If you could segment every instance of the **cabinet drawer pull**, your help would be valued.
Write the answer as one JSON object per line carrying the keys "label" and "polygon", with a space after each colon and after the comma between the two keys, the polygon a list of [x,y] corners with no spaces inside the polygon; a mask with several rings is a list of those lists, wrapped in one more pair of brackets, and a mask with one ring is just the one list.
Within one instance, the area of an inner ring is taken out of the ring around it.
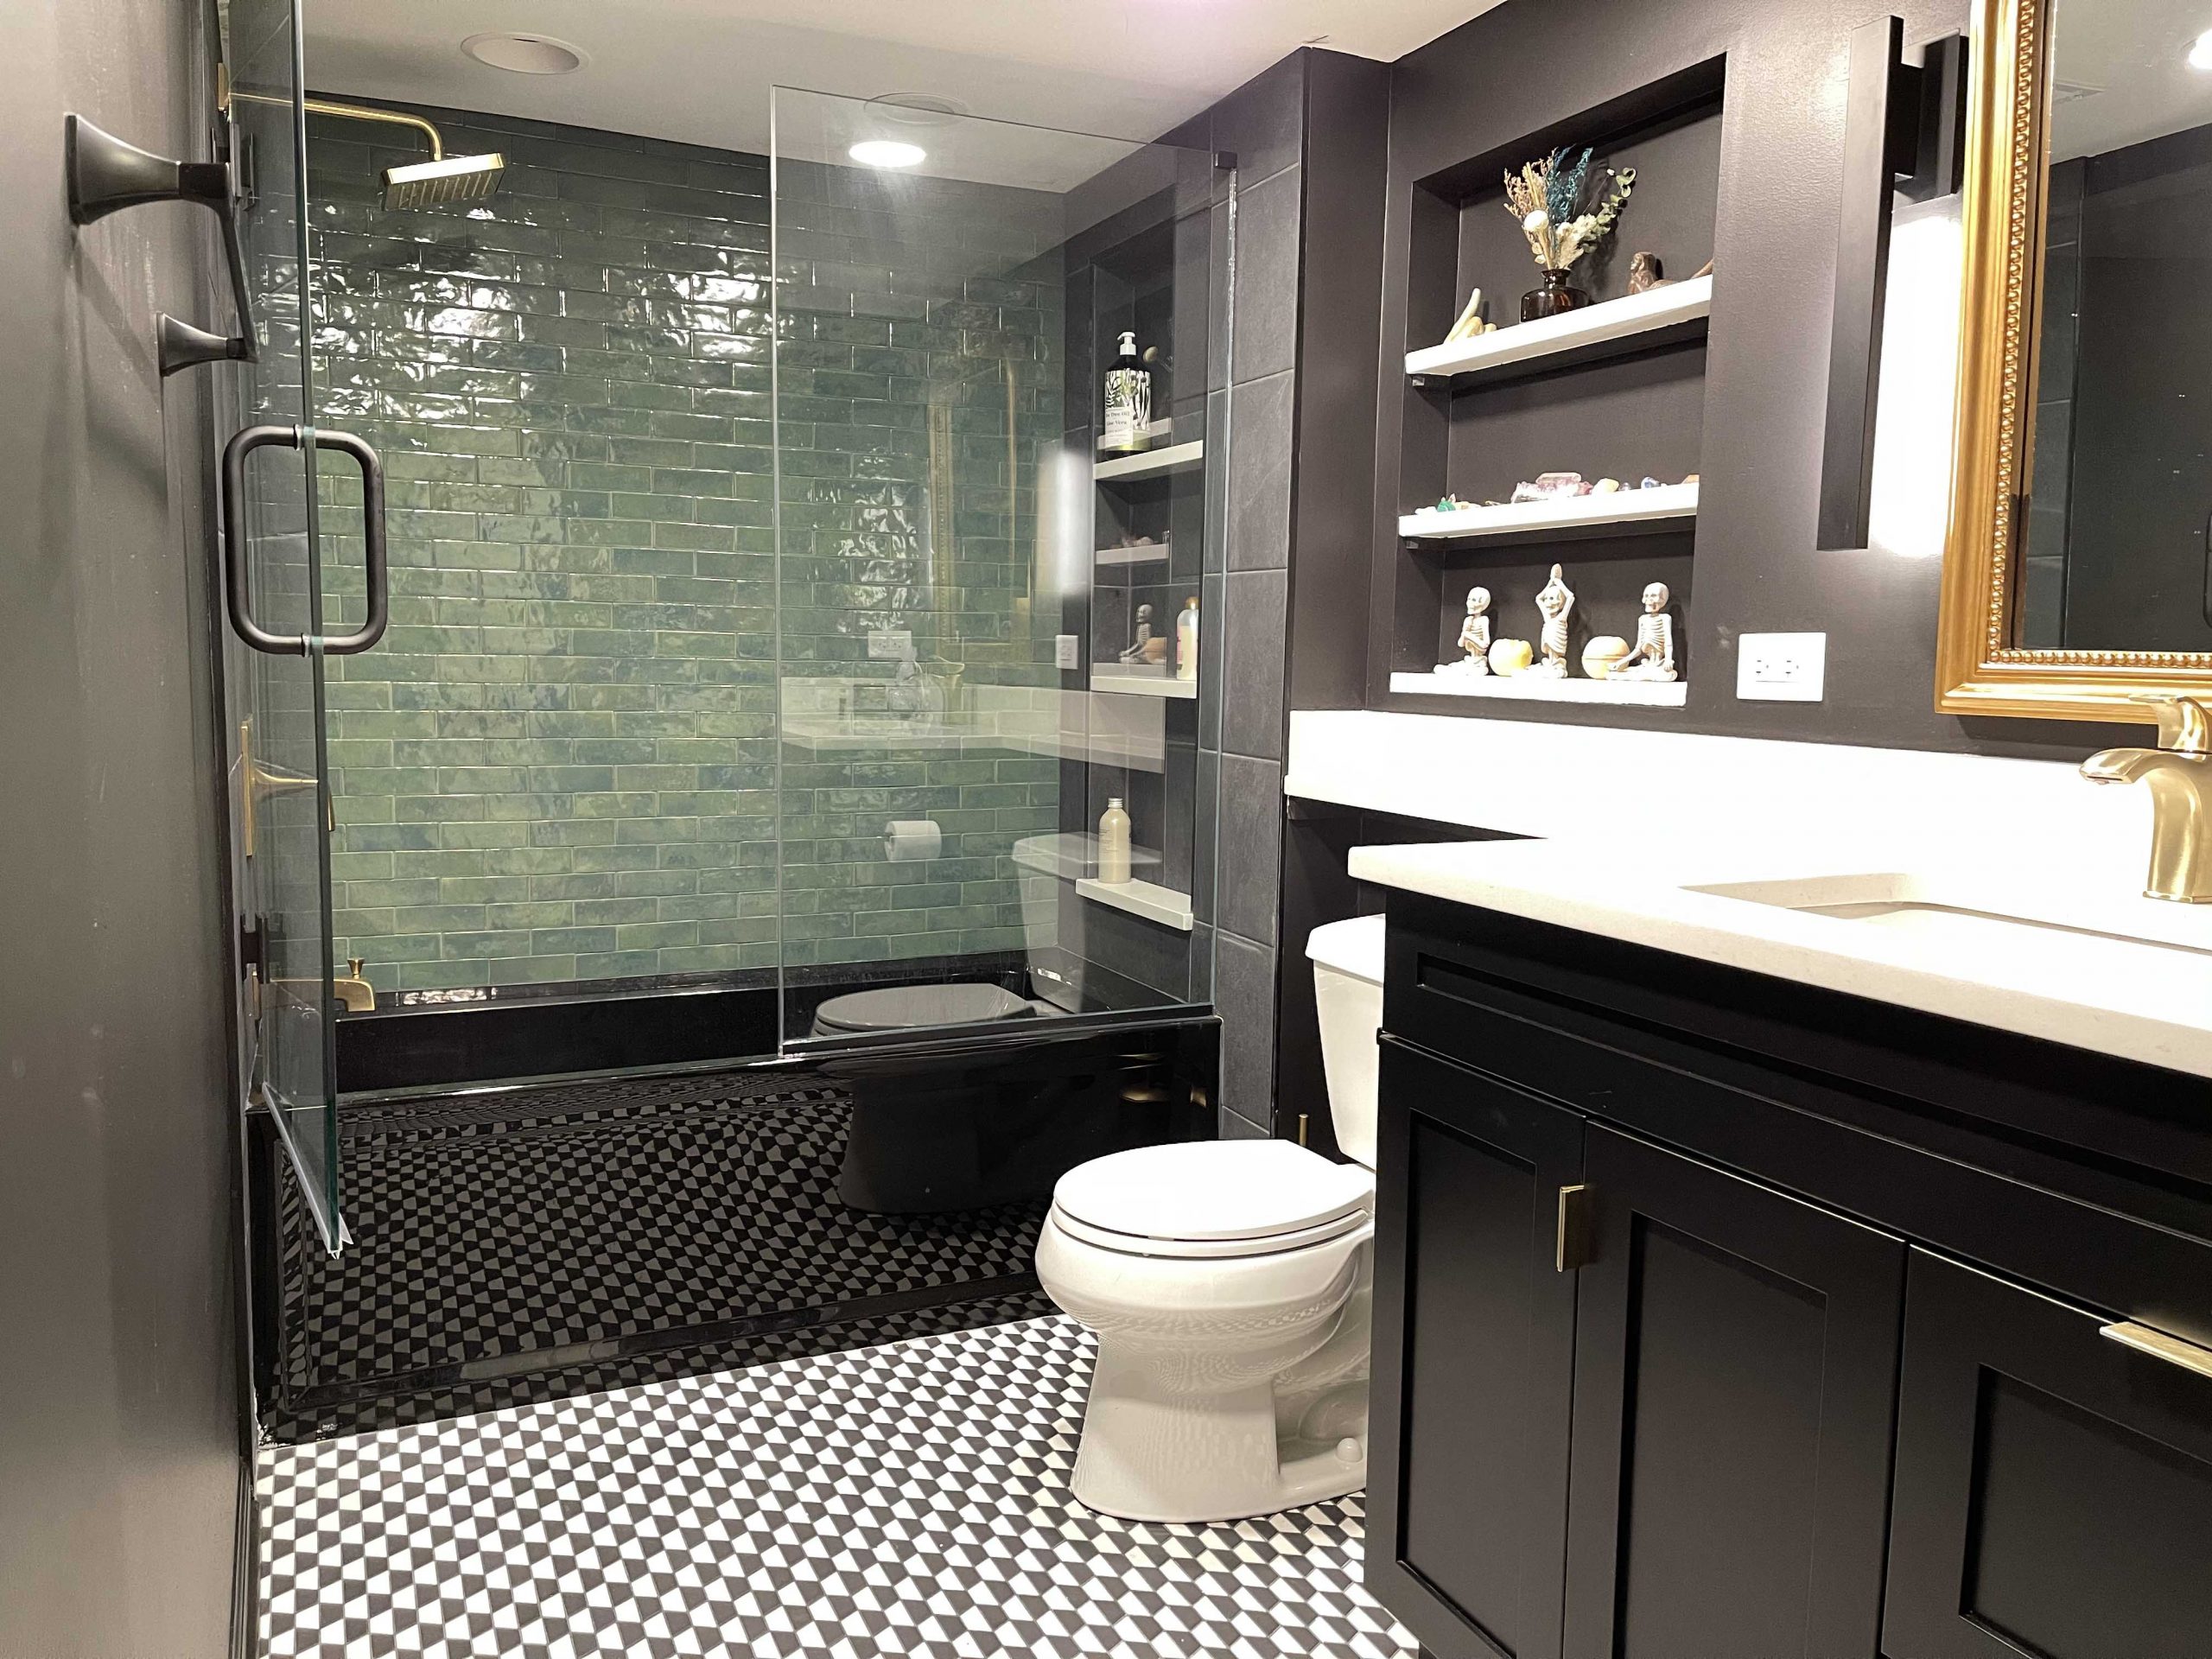
{"label": "cabinet drawer pull", "polygon": [[2209,1379],[2212,1379],[2212,1351],[2135,1321],[2107,1324],[2100,1328],[2100,1335],[2131,1349],[2165,1361]]}
{"label": "cabinet drawer pull", "polygon": [[1591,1188],[1587,1184],[1574,1184],[1559,1187],[1555,1244],[1555,1270],[1563,1274],[1579,1269],[1592,1260]]}

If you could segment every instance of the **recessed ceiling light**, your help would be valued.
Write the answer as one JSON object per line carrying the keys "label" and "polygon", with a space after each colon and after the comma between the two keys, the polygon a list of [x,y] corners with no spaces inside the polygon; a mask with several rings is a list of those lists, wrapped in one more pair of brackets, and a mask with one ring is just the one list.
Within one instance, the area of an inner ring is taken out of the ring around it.
{"label": "recessed ceiling light", "polygon": [[2191,67],[2202,71],[2212,71],[2212,30],[2208,30],[2198,37],[2186,60]]}
{"label": "recessed ceiling light", "polygon": [[517,73],[537,75],[557,75],[574,72],[586,61],[582,49],[553,38],[535,34],[493,32],[471,35],[461,43],[464,53],[486,66]]}
{"label": "recessed ceiling light", "polygon": [[899,93],[881,94],[867,101],[871,114],[884,121],[903,126],[942,126],[957,120],[967,113],[963,106],[951,100],[927,93]]}
{"label": "recessed ceiling light", "polygon": [[883,139],[872,139],[857,142],[851,145],[848,153],[852,160],[863,165],[879,168],[899,168],[916,166],[926,158],[926,152],[919,146],[900,141]]}

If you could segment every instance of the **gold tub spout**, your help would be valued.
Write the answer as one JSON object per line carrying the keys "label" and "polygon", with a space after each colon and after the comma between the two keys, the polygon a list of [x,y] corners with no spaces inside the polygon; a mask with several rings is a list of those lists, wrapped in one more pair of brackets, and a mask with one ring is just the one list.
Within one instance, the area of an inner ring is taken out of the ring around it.
{"label": "gold tub spout", "polygon": [[2094,754],[2082,765],[2082,776],[2105,785],[2146,782],[2152,798],[2153,833],[2145,896],[2177,902],[2212,904],[2212,714],[2196,698],[2146,695],[2138,700],[2156,708],[2159,728],[2158,748],[2114,748]]}
{"label": "gold tub spout", "polygon": [[348,1012],[359,1013],[373,1012],[375,1007],[375,991],[364,975],[365,959],[350,958],[347,975],[333,977],[332,995]]}

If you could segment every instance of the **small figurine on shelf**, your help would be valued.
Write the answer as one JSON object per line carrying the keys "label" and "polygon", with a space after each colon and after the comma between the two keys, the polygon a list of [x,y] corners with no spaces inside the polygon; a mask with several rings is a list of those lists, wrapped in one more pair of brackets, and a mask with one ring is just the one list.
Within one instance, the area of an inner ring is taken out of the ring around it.
{"label": "small figurine on shelf", "polygon": [[1633,296],[1669,284],[1663,277],[1663,264],[1657,254],[1648,251],[1637,251],[1631,258],[1627,290]]}
{"label": "small figurine on shelf", "polygon": [[1128,648],[1121,653],[1118,660],[1124,664],[1137,664],[1156,659],[1159,654],[1153,650],[1152,605],[1147,603],[1138,605],[1134,637]]}
{"label": "small figurine on shelf", "polygon": [[1546,587],[1538,594],[1535,603],[1542,621],[1540,640],[1541,659],[1529,671],[1533,675],[1550,678],[1566,678],[1568,672],[1567,652],[1569,639],[1569,624],[1576,598],[1564,581],[1561,565],[1554,563]]}
{"label": "small figurine on shelf", "polygon": [[1492,599],[1487,588],[1478,586],[1471,588],[1466,599],[1465,616],[1456,645],[1464,654],[1460,661],[1439,665],[1438,672],[1477,677],[1487,676],[1491,671],[1487,658],[1491,641],[1491,621],[1487,613]]}
{"label": "small figurine on shelf", "polygon": [[1674,682],[1677,677],[1672,619],[1666,610],[1671,595],[1665,583],[1654,582],[1643,591],[1643,614],[1638,619],[1636,641],[1624,658],[1611,667],[1607,677],[1618,680],[1658,682]]}
{"label": "small figurine on shelf", "polygon": [[1477,287],[1471,292],[1465,308],[1445,337],[1445,344],[1456,343],[1476,338],[1495,330],[1496,325],[1484,321],[1481,315],[1483,290]]}

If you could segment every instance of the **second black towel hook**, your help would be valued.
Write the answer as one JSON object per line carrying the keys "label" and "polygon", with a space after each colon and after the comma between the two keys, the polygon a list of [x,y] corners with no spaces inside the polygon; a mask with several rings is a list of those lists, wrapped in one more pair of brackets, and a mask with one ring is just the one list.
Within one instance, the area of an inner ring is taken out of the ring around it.
{"label": "second black towel hook", "polygon": [[70,217],[78,226],[89,224],[122,209],[160,201],[184,201],[210,208],[221,224],[239,332],[232,337],[213,334],[166,315],[162,318],[158,343],[160,372],[166,376],[197,364],[223,359],[256,361],[257,342],[230,166],[226,161],[181,162],[138,149],[73,111],[65,118],[65,146]]}

